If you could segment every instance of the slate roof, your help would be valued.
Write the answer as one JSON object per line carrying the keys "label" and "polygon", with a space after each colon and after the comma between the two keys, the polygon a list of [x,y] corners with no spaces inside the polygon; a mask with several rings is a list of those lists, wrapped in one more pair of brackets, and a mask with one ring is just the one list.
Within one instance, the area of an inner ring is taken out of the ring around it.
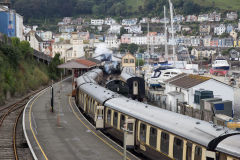
{"label": "slate roof", "polygon": [[186,73],[182,73],[169,79],[163,82],[167,83],[178,79],[185,76],[186,75],[188,75]]}
{"label": "slate roof", "polygon": [[190,75],[185,75],[177,79],[170,81],[169,84],[177,86],[181,88],[188,89],[200,84],[211,79],[212,78],[202,76],[189,74]]}

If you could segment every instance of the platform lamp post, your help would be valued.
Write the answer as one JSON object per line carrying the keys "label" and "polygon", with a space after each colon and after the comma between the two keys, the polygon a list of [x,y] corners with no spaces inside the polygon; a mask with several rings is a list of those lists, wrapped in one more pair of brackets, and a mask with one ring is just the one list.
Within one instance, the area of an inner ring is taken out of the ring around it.
{"label": "platform lamp post", "polygon": [[128,124],[124,123],[123,132],[124,130],[124,141],[123,148],[124,146],[123,160],[126,160],[126,139],[127,129],[127,125]]}
{"label": "platform lamp post", "polygon": [[51,92],[52,93],[51,100],[51,107],[53,113],[54,101],[54,92],[53,85],[53,81],[52,79]]}

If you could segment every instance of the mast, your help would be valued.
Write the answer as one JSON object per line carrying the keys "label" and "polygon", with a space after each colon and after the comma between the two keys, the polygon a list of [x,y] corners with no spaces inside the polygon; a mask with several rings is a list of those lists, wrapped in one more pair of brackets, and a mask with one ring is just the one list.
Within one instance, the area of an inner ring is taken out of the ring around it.
{"label": "mast", "polygon": [[165,31],[165,60],[168,60],[168,45],[167,42],[168,44],[167,35],[167,28],[166,15],[166,8],[164,5],[164,17]]}
{"label": "mast", "polygon": [[176,60],[175,53],[175,39],[174,35],[173,22],[173,5],[171,1],[172,0],[169,0],[170,9],[171,23],[171,28],[172,34],[173,46],[172,44],[173,48],[173,60]]}
{"label": "mast", "polygon": [[148,23],[148,29],[147,42],[147,50],[149,55],[148,64],[150,63],[150,51],[149,47],[150,43],[149,45],[150,41],[149,34],[149,21]]}

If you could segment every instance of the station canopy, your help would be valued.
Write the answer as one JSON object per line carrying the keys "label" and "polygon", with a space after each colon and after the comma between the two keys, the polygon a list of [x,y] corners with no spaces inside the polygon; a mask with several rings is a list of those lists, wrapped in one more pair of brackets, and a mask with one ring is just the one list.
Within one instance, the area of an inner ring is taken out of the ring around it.
{"label": "station canopy", "polygon": [[89,69],[97,66],[98,65],[94,62],[89,60],[83,59],[75,59],[73,60],[72,60],[58,66],[58,68],[65,69]]}

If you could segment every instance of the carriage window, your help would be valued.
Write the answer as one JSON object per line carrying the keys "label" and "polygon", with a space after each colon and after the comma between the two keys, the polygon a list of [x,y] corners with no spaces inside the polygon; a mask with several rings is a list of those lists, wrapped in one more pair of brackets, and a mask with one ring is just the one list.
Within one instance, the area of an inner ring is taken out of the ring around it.
{"label": "carriage window", "polygon": [[194,160],[201,160],[202,158],[202,148],[198,146],[196,146],[195,149],[195,155]]}
{"label": "carriage window", "polygon": [[134,81],[134,86],[137,87],[138,86],[138,82],[136,81]]}
{"label": "carriage window", "polygon": [[146,140],[146,125],[142,123],[141,122],[140,129],[140,141],[144,142],[145,144]]}
{"label": "carriage window", "polygon": [[180,139],[175,137],[174,139],[173,152],[173,157],[177,160],[182,160],[183,152],[183,141]]}
{"label": "carriage window", "polygon": [[133,123],[128,123],[127,126],[128,131],[133,131]]}
{"label": "carriage window", "polygon": [[162,132],[161,135],[161,151],[164,153],[168,154],[169,150],[169,134],[168,134],[164,132]]}
{"label": "carriage window", "polygon": [[120,122],[120,128],[121,130],[124,126],[125,121],[125,117],[122,113],[121,115]]}
{"label": "carriage window", "polygon": [[188,142],[187,143],[187,148],[186,153],[187,151],[186,156],[186,160],[191,160],[192,158],[192,143]]}
{"label": "carriage window", "polygon": [[110,124],[111,124],[111,110],[109,109],[107,113],[107,123]]}
{"label": "carriage window", "polygon": [[156,129],[152,127],[150,129],[150,138],[149,142],[150,146],[154,147],[155,148],[156,148],[157,138],[157,129]]}
{"label": "carriage window", "polygon": [[117,128],[118,120],[118,113],[116,112],[114,112],[113,122],[113,126]]}

